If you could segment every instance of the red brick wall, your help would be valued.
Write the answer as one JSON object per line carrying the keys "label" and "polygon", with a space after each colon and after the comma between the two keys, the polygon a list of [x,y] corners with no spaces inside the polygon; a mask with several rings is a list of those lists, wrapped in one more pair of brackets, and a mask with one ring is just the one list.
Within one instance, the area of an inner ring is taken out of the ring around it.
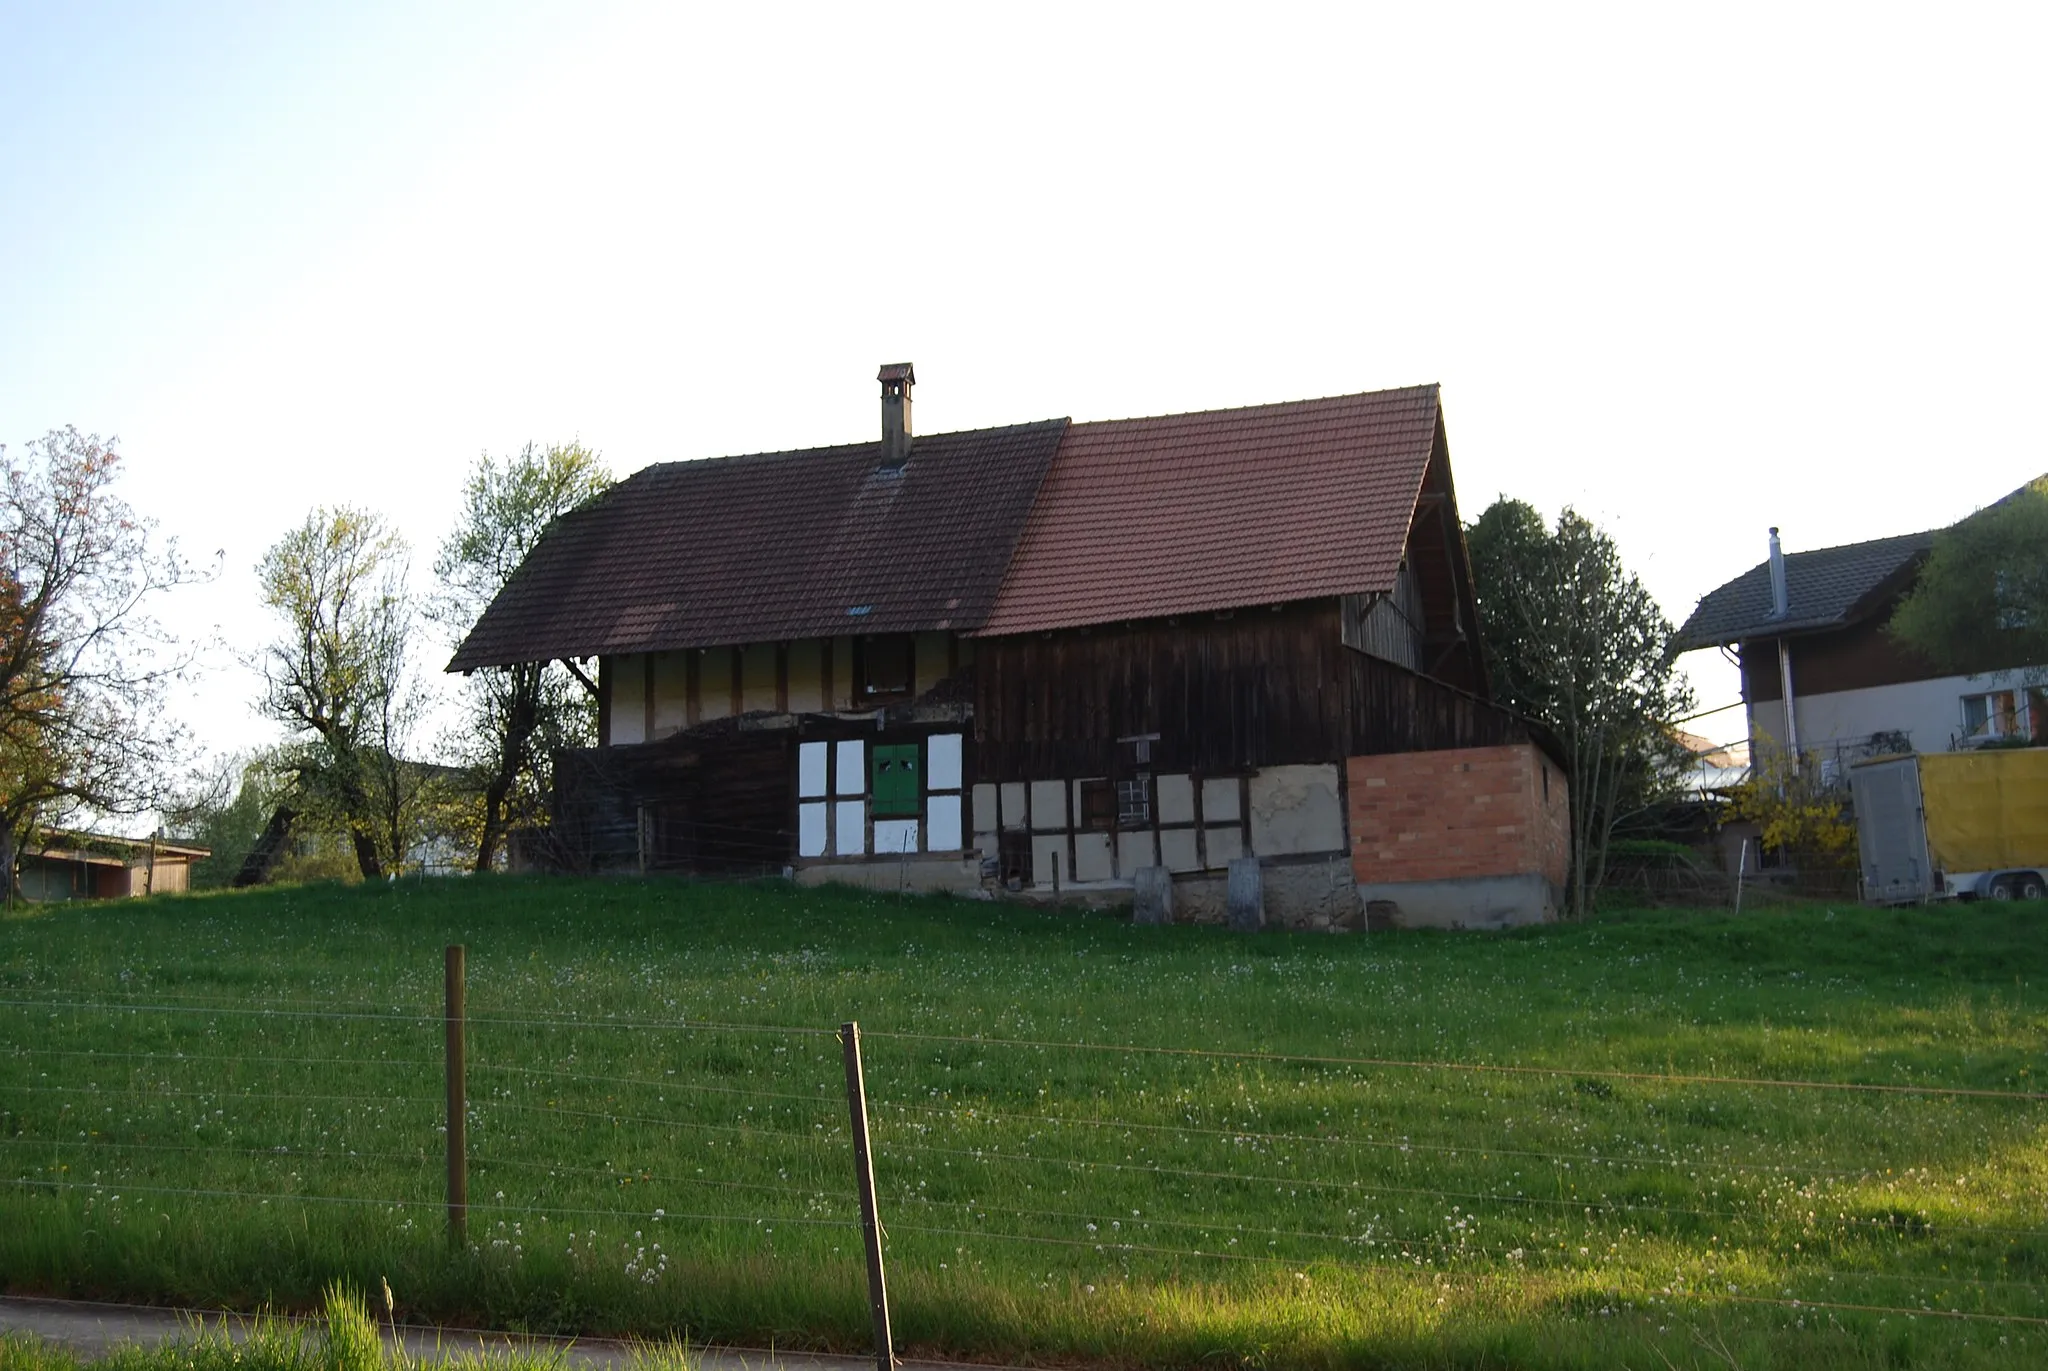
{"label": "red brick wall", "polygon": [[1569,809],[1563,775],[1534,745],[1520,745],[1354,757],[1347,761],[1348,808],[1353,871],[1359,881],[1385,882],[1540,873],[1561,887],[1565,881],[1569,844]]}

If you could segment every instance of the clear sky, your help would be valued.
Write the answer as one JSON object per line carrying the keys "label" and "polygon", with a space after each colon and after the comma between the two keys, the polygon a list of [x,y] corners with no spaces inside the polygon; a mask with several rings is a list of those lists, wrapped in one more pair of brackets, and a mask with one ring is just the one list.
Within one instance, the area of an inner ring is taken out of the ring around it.
{"label": "clear sky", "polygon": [[[414,542],[423,573],[477,453],[580,436],[622,474],[655,461],[866,439],[877,429],[876,364],[915,361],[919,430],[1184,411],[1441,381],[1464,517],[1503,493],[1596,517],[1678,621],[1704,592],[1761,559],[1771,523],[1794,551],[1944,524],[2046,470],[2048,9],[2037,6],[792,6],[0,4],[0,440],[14,446],[62,423],[122,438],[128,498],[225,572],[169,607],[180,628],[246,650],[267,634],[250,571],[265,547],[317,503],[347,501],[388,512]],[[225,647],[179,709],[215,749],[263,742],[252,677]],[[1703,706],[1734,700],[1735,678],[1711,653],[1692,656]],[[1741,736],[1739,713],[1695,725],[1718,739]]]}

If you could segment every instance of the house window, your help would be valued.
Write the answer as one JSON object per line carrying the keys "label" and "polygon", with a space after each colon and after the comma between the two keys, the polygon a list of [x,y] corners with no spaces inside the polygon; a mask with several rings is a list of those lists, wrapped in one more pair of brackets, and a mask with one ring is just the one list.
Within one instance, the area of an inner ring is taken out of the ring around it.
{"label": "house window", "polygon": [[1965,742],[1994,741],[2022,736],[2022,696],[2018,691],[2006,690],[1962,697],[1964,735]]}
{"label": "house window", "polygon": [[878,700],[909,695],[913,692],[914,678],[913,641],[909,635],[888,635],[860,639],[858,688],[861,700]]}
{"label": "house window", "polygon": [[1151,818],[1150,776],[1144,772],[1132,778],[1118,781],[1116,789],[1119,826],[1123,828],[1141,828],[1149,826]]}
{"label": "house window", "polygon": [[798,819],[799,857],[886,855],[926,852],[960,852],[964,847],[964,735],[934,734],[921,742],[869,743],[859,739],[801,743],[798,750]]}

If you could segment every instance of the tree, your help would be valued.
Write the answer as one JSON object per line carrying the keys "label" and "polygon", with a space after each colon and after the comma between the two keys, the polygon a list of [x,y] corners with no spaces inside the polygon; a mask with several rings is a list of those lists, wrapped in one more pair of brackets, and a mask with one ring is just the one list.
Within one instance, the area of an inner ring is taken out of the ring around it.
{"label": "tree", "polygon": [[2039,668],[2048,663],[2048,475],[1936,535],[1929,558],[1890,621],[1890,634],[1943,670],[1972,675],[2018,667]]}
{"label": "tree", "polygon": [[1487,509],[1467,531],[1484,644],[1495,699],[1550,728],[1565,752],[1573,835],[1568,895],[1571,911],[1583,916],[1606,875],[1608,852],[1618,828],[1679,789],[1683,758],[1673,727],[1692,708],[1692,692],[1677,675],[1672,626],[1638,578],[1625,569],[1612,539],[1568,507],[1549,530],[1531,505],[1504,498]]}
{"label": "tree", "polygon": [[266,684],[259,708],[296,734],[296,745],[288,754],[301,811],[346,831],[364,879],[376,879],[408,852],[421,769],[403,762],[403,751],[423,710],[423,695],[408,661],[415,609],[407,587],[407,546],[379,515],[343,505],[316,510],[268,551],[258,567],[262,601],[284,621],[285,630],[258,659]]}
{"label": "tree", "polygon": [[[503,462],[484,453],[468,477],[459,523],[442,545],[434,567],[442,589],[429,607],[430,615],[457,639],[467,634],[556,518],[602,493],[612,483],[598,456],[576,443],[543,448],[531,443]],[[478,870],[493,867],[506,832],[515,822],[544,819],[550,784],[550,756],[559,748],[586,743],[594,736],[594,711],[584,687],[561,665],[543,662],[479,671],[466,680],[469,705],[457,747],[475,778],[480,811],[476,841]]]}
{"label": "tree", "polygon": [[161,593],[202,578],[181,559],[174,540],[156,543],[154,526],[113,493],[121,462],[114,443],[66,426],[28,444],[24,460],[16,461],[0,447],[0,874],[11,897],[17,852],[33,826],[67,821],[78,810],[123,816],[153,809],[162,796],[183,735],[165,716],[166,689],[190,663],[148,611]]}

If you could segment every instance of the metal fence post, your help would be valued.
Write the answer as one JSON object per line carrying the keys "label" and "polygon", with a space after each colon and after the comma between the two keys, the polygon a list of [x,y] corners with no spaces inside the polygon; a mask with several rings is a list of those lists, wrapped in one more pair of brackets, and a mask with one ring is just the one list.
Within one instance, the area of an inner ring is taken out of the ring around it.
{"label": "metal fence post", "polygon": [[445,956],[447,1203],[449,1241],[457,1250],[466,1247],[467,1173],[466,1162],[466,993],[465,988],[466,954],[465,945],[448,945]]}
{"label": "metal fence post", "polygon": [[842,1024],[841,1032],[859,1196],[866,1252],[869,1293],[878,1371],[893,1371],[895,1364],[888,1308],[881,1241],[874,1184],[858,1026],[857,1021]]}

